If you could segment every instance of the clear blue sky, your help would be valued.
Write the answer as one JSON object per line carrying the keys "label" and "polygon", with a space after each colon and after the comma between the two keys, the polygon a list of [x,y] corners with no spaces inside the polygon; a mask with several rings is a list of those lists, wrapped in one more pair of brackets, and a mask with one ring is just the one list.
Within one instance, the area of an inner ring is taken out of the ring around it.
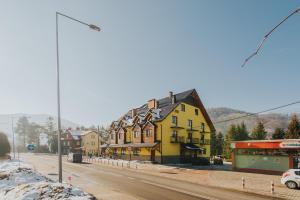
{"label": "clear blue sky", "polygon": [[[271,36],[264,46],[260,55],[254,58],[243,70],[240,66],[243,60],[254,50],[264,34],[291,11],[300,5],[300,1],[275,1],[271,0],[227,1],[183,1],[168,0],[144,1],[136,0],[118,1],[110,0],[102,1],[98,0],[90,1],[81,0],[71,1],[41,1],[37,0],[19,1],[1,0],[0,13],[0,90],[1,94],[0,105],[0,113],[29,113],[33,114],[44,113],[56,115],[56,95],[55,86],[56,62],[55,39],[55,12],[59,11],[87,22],[94,23],[102,27],[102,32],[94,32],[81,25],[60,17],[60,41],[62,98],[62,117],[84,125],[97,124],[106,124],[117,118],[129,109],[142,104],[152,98],[160,98],[166,96],[168,91],[179,92],[196,87],[206,107],[217,107],[224,106],[253,112],[283,104],[299,99],[300,73],[299,61],[300,43],[300,14],[293,17]],[[278,111],[291,112],[300,111],[300,106],[294,106],[288,109]]]}

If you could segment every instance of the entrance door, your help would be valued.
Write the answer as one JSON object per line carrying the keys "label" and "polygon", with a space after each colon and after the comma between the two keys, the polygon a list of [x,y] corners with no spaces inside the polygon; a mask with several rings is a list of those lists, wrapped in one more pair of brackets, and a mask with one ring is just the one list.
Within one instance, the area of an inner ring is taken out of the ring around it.
{"label": "entrance door", "polygon": [[151,150],[151,161],[154,162],[155,160],[155,150]]}
{"label": "entrance door", "polygon": [[293,169],[300,169],[300,157],[293,157]]}

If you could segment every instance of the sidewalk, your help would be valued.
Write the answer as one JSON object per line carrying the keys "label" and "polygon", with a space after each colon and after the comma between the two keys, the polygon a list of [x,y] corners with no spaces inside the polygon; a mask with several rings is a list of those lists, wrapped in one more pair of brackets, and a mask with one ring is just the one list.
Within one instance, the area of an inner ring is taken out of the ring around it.
{"label": "sidewalk", "polygon": [[[230,167],[212,166],[201,166],[177,165],[171,166],[147,163],[141,163],[137,161],[133,161],[117,160],[97,158],[91,159],[84,159],[84,161],[101,165],[107,165],[112,167],[125,168],[133,170],[137,170],[139,172],[161,176],[179,180],[191,182],[199,184],[225,188],[254,193],[283,198],[287,199],[296,200],[300,199],[300,190],[292,190],[287,188],[280,183],[281,176],[275,175],[270,175],[249,173],[230,171]],[[271,181],[274,181],[275,192],[271,195]],[[245,180],[245,189],[242,188],[242,176]]]}

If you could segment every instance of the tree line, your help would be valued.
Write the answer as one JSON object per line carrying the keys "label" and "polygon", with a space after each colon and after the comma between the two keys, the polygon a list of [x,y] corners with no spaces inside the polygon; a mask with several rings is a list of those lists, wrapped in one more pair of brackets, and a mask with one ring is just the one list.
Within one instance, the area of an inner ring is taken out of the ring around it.
{"label": "tree line", "polygon": [[[17,136],[18,146],[17,144],[17,149],[20,151],[26,151],[26,148],[27,144],[35,144],[36,146],[35,152],[42,152],[46,153],[50,151],[53,153],[57,153],[57,133],[56,126],[52,117],[48,117],[46,123],[43,125],[38,124],[34,122],[30,122],[26,116],[23,116],[18,119],[16,126],[14,130]],[[41,134],[46,134],[48,139],[48,146],[46,145],[41,145],[41,143],[40,138]]]}
{"label": "tree line", "polygon": [[[230,144],[232,141],[255,140],[263,140],[267,139],[267,132],[262,121],[258,121],[256,125],[251,132],[248,131],[244,121],[239,124],[231,124],[225,136],[225,138],[221,132],[217,133],[219,134],[213,133],[211,135],[211,156],[218,155],[223,155],[227,158],[229,158],[231,153]],[[291,119],[286,129],[276,127],[272,135],[272,139],[300,139],[300,123],[298,118],[295,113],[291,118]]]}

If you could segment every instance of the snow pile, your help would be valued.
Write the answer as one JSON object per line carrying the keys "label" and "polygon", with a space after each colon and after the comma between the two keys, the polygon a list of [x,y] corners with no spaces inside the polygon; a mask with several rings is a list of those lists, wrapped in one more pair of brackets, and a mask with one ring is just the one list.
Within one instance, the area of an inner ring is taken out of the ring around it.
{"label": "snow pile", "polygon": [[32,167],[23,163],[13,160],[15,161],[8,161],[0,164],[0,199],[3,200],[50,200],[54,199],[69,200],[90,200],[95,198],[77,188],[65,183],[62,184],[56,183],[49,179],[33,171]]}

